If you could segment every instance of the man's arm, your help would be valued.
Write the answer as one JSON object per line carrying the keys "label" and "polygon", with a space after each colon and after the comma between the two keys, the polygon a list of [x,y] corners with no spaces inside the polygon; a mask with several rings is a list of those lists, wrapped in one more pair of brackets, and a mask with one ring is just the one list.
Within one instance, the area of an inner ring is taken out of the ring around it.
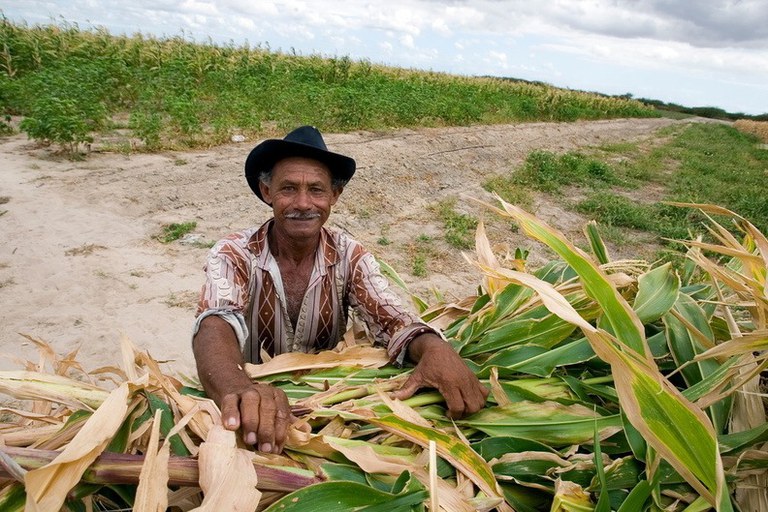
{"label": "man's arm", "polygon": [[282,451],[291,417],[289,404],[285,392],[269,385],[253,383],[244,370],[245,364],[236,336],[231,326],[218,316],[212,315],[203,319],[193,341],[193,350],[197,366],[198,375],[208,396],[214,400],[221,409],[223,425],[230,430],[242,429],[244,443],[258,446],[259,451],[277,453]]}
{"label": "man's arm", "polygon": [[[488,391],[479,381],[452,347],[434,331],[403,307],[398,296],[389,287],[389,283],[381,274],[378,264],[370,253],[358,245],[352,258],[352,274],[348,288],[350,304],[358,310],[377,341],[386,341],[388,352],[392,359],[401,361],[405,357],[418,364],[402,388],[395,394],[395,398],[406,399],[423,387],[436,388],[444,397],[451,417],[455,418],[476,412],[484,406]],[[404,355],[401,350],[408,350]]]}
{"label": "man's arm", "polygon": [[413,372],[402,388],[393,395],[400,400],[409,398],[421,387],[431,387],[437,389],[445,399],[450,418],[457,418],[477,412],[484,407],[489,391],[479,381],[452,347],[437,335],[430,333],[425,333],[414,338],[408,345],[408,358],[417,364]]}

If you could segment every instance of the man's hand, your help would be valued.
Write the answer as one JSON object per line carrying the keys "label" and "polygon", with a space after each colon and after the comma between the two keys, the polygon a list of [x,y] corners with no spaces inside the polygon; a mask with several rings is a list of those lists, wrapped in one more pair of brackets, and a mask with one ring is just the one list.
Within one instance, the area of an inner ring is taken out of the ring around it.
{"label": "man's hand", "polygon": [[259,451],[267,453],[281,453],[287,436],[287,430],[291,422],[292,417],[287,397],[284,392],[270,385],[260,384],[253,384],[240,390],[223,395],[220,405],[223,425],[229,430],[242,429],[244,443],[251,445],[258,445]]}
{"label": "man's hand", "polygon": [[244,370],[245,364],[233,331],[227,322],[215,316],[210,316],[203,320],[193,343],[193,348],[200,379],[207,394],[218,404],[222,414],[222,422],[228,430],[242,429],[243,440],[247,444],[257,446],[260,451],[268,453],[281,453],[287,437],[287,430],[293,419],[291,414],[288,400],[284,392],[270,385],[253,383]]}
{"label": "man's hand", "polygon": [[445,399],[448,409],[450,418],[457,418],[477,412],[484,406],[489,392],[480,382],[450,345],[434,334],[422,334],[410,342],[408,356],[418,364],[401,389],[394,393],[394,397],[401,400],[409,398],[419,389],[423,387],[429,387],[436,388]]}

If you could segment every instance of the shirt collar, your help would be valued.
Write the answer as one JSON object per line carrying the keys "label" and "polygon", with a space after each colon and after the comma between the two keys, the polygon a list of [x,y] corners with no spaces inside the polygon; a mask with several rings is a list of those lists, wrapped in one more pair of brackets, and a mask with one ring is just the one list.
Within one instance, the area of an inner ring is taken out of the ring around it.
{"label": "shirt collar", "polygon": [[[274,259],[269,249],[268,236],[268,232],[270,227],[274,221],[274,217],[265,222],[250,238],[247,247],[256,258],[255,263],[261,269],[268,270],[270,260]],[[326,227],[321,228],[319,245],[315,260],[315,266],[323,275],[327,272],[326,268],[337,264],[340,258],[335,238]]]}

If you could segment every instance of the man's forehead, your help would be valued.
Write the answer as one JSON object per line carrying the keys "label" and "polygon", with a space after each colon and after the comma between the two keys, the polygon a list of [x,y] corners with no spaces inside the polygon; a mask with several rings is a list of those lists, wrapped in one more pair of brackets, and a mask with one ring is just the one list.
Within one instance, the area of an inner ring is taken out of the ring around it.
{"label": "man's forehead", "polygon": [[301,176],[305,179],[308,178],[324,179],[331,180],[331,172],[327,165],[317,160],[304,157],[291,157],[280,160],[273,166],[273,179],[295,179]]}

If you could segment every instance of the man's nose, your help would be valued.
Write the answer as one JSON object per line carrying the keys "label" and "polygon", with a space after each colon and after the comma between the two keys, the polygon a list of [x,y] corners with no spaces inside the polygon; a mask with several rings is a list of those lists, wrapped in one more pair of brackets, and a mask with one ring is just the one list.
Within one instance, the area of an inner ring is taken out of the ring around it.
{"label": "man's nose", "polygon": [[303,209],[307,209],[311,208],[312,204],[310,199],[310,195],[308,190],[299,190],[297,194],[295,204],[297,208]]}

